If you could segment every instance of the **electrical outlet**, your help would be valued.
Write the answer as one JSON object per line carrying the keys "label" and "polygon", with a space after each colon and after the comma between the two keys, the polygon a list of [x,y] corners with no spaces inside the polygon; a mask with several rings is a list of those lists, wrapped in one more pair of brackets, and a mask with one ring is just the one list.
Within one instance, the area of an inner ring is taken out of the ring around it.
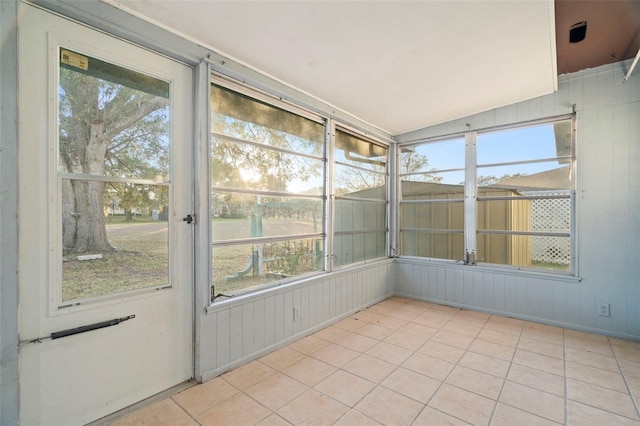
{"label": "electrical outlet", "polygon": [[300,307],[294,307],[293,311],[294,321],[297,321],[301,319],[301,314]]}
{"label": "electrical outlet", "polygon": [[610,316],[610,304],[606,303],[602,303],[598,305],[598,315],[608,317]]}

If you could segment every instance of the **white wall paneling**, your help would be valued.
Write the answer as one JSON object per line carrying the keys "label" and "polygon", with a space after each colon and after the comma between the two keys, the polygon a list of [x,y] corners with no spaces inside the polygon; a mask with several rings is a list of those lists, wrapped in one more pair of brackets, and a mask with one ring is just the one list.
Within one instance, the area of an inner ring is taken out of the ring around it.
{"label": "white wall paneling", "polygon": [[[393,294],[393,263],[391,259],[363,265],[316,277],[305,282],[274,288],[240,298],[219,302],[208,308],[201,318],[201,333],[199,339],[201,372],[199,380],[205,381],[303,337],[364,308],[389,297]],[[300,307],[301,319],[294,322],[293,307]]]}
{"label": "white wall paneling", "polygon": [[[632,61],[625,61],[558,77],[560,89],[556,93],[402,135],[396,138],[401,142],[465,131],[468,123],[472,130],[533,120],[570,113],[575,103],[577,117],[577,211],[576,222],[577,272],[581,281],[573,281],[551,275],[533,275],[487,267],[470,267],[402,258],[396,259],[396,294],[446,304],[475,309],[632,339],[640,340],[640,262],[636,261],[640,248],[640,126],[640,74],[636,73],[625,83],[623,78]],[[610,303],[611,317],[598,316],[596,307],[601,303]]]}

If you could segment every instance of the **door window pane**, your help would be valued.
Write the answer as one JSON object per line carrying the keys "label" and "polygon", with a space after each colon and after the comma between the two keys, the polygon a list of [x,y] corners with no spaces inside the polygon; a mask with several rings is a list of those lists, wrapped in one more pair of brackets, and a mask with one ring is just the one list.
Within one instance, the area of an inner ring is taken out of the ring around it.
{"label": "door window pane", "polygon": [[168,213],[170,170],[170,83],[64,48],[60,52],[58,98],[58,129],[60,200],[62,221],[61,244],[63,253],[62,272],[62,301],[67,301],[94,297],[147,287],[168,286]]}
{"label": "door window pane", "polygon": [[60,57],[59,102],[59,172],[65,173],[145,179],[160,181],[169,181],[169,132],[170,126],[169,83],[134,71],[65,49],[61,49]]}

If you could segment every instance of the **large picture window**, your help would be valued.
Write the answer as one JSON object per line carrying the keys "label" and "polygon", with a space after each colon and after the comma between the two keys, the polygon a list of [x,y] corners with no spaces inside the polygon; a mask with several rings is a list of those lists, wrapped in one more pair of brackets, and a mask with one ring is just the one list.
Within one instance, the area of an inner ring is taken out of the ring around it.
{"label": "large picture window", "polygon": [[572,118],[564,118],[547,122],[541,122],[518,127],[488,131],[468,132],[458,138],[424,142],[402,146],[400,150],[400,163],[401,195],[399,203],[400,233],[400,251],[402,255],[454,260],[470,264],[480,263],[502,265],[523,269],[574,272],[573,258],[572,227],[574,215],[574,187],[573,170],[575,158],[575,140]]}
{"label": "large picture window", "polygon": [[214,84],[211,88],[211,136],[210,151],[213,293],[228,295],[320,271],[325,270],[325,178],[326,174],[325,131],[324,123],[257,100]]}

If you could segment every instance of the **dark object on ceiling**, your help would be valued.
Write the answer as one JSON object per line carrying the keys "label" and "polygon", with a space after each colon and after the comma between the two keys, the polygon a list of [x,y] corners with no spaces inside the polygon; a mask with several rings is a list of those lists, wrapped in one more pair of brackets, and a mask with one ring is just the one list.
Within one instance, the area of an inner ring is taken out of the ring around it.
{"label": "dark object on ceiling", "polygon": [[569,43],[577,43],[583,41],[586,36],[587,26],[587,22],[583,21],[572,26],[569,31]]}
{"label": "dark object on ceiling", "polygon": [[[640,48],[640,0],[555,0],[555,7],[557,64],[559,74],[563,74],[629,59],[634,57]],[[581,43],[570,43],[570,30],[573,25],[581,22],[588,22],[589,34]]]}

